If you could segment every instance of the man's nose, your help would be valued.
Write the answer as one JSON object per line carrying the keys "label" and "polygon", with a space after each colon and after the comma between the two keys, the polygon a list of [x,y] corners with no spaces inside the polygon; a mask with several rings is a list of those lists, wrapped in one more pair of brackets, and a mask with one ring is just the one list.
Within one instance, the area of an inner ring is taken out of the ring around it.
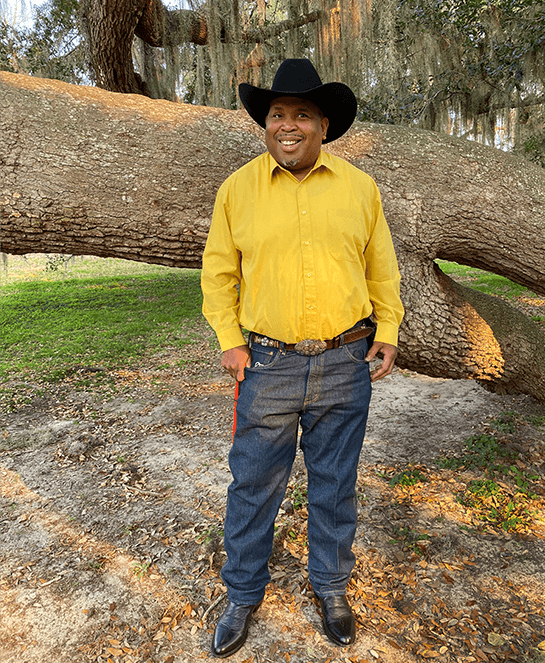
{"label": "man's nose", "polygon": [[292,131],[296,129],[297,127],[296,123],[294,118],[288,117],[284,117],[283,120],[282,125],[282,129],[285,131]]}

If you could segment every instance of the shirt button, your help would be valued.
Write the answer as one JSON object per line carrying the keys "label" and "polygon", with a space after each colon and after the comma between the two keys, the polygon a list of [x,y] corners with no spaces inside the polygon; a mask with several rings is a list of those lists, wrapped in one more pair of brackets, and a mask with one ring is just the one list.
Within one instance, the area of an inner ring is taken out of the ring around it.
{"label": "shirt button", "polygon": [[309,241],[305,241],[304,244],[308,246],[310,243]]}
{"label": "shirt button", "polygon": [[302,214],[305,215],[308,213],[306,211],[302,211]]}
{"label": "shirt button", "polygon": [[308,273],[307,276],[307,277],[311,277],[312,275],[312,273]]}
{"label": "shirt button", "polygon": [[309,310],[313,310],[311,309],[315,308],[311,305],[309,305],[308,308]]}

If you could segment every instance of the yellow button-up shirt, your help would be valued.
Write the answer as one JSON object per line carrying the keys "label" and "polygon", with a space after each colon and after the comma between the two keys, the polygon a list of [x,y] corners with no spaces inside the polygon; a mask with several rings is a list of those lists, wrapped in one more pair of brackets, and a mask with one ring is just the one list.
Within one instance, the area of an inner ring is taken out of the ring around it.
{"label": "yellow button-up shirt", "polygon": [[383,212],[378,188],[371,177],[339,157],[321,152],[311,172],[300,182],[288,171],[279,166],[270,153],[264,153],[235,172],[223,183],[218,192],[209,234],[203,257],[202,288],[204,296],[203,313],[216,333],[223,351],[246,343],[240,327],[288,343],[295,343],[306,338],[327,340],[334,337],[373,313],[377,321],[376,340],[396,345],[398,328],[404,313],[399,296],[399,272],[390,233]]}

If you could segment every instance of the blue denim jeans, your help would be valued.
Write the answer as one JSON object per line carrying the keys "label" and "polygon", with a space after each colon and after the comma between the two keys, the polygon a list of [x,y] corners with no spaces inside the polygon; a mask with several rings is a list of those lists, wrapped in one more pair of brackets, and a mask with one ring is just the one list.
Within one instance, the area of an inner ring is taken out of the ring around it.
{"label": "blue denim jeans", "polygon": [[364,437],[371,391],[369,367],[365,359],[368,343],[366,338],[312,357],[255,344],[251,348],[252,362],[240,387],[237,409],[237,425],[229,460],[233,480],[228,490],[224,543],[228,558],[222,570],[222,577],[227,587],[229,600],[240,605],[257,604],[263,597],[270,578],[268,562],[272,549],[275,519],[284,497],[296,451],[299,422],[302,430],[301,444],[308,475],[308,502],[309,578],[317,597],[344,594],[355,560],[352,548],[357,522],[357,504],[355,490],[358,461]]}

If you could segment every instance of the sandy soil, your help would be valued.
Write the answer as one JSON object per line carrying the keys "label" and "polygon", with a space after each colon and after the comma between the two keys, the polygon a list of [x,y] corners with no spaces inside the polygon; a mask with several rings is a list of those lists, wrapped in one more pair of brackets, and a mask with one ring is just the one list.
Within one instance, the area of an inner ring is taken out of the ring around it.
{"label": "sandy soil", "polygon": [[[205,382],[188,375],[141,370],[82,376],[86,369],[75,369],[73,377],[50,387],[29,382],[12,383],[13,396],[3,417],[0,463],[2,486],[1,562],[3,663],[128,662],[180,663],[207,659],[213,625],[223,606],[223,587],[218,574],[224,557],[221,534],[229,472],[227,464],[232,422],[232,385],[218,373]],[[306,573],[304,463],[298,454],[287,499],[281,511],[271,565],[273,581],[250,629],[248,642],[231,660],[239,663],[335,661],[404,663],[431,659],[450,661],[545,661],[545,541],[543,489],[545,473],[545,426],[532,425],[527,417],[545,416],[545,409],[527,397],[495,396],[472,382],[434,379],[399,370],[375,387],[367,435],[359,469],[360,522],[355,545],[358,562],[349,591],[359,624],[357,642],[347,650],[334,647],[325,639]],[[502,442],[516,447],[539,477],[531,527],[513,534],[479,526],[474,513],[454,499],[474,475],[468,471],[439,470],[434,461],[442,455],[460,454],[469,435],[490,430],[490,422],[506,411],[517,412],[515,432],[502,433]],[[409,467],[419,469],[428,480],[411,487],[391,486],[384,478]],[[88,377],[90,385],[81,387],[81,377]]]}

